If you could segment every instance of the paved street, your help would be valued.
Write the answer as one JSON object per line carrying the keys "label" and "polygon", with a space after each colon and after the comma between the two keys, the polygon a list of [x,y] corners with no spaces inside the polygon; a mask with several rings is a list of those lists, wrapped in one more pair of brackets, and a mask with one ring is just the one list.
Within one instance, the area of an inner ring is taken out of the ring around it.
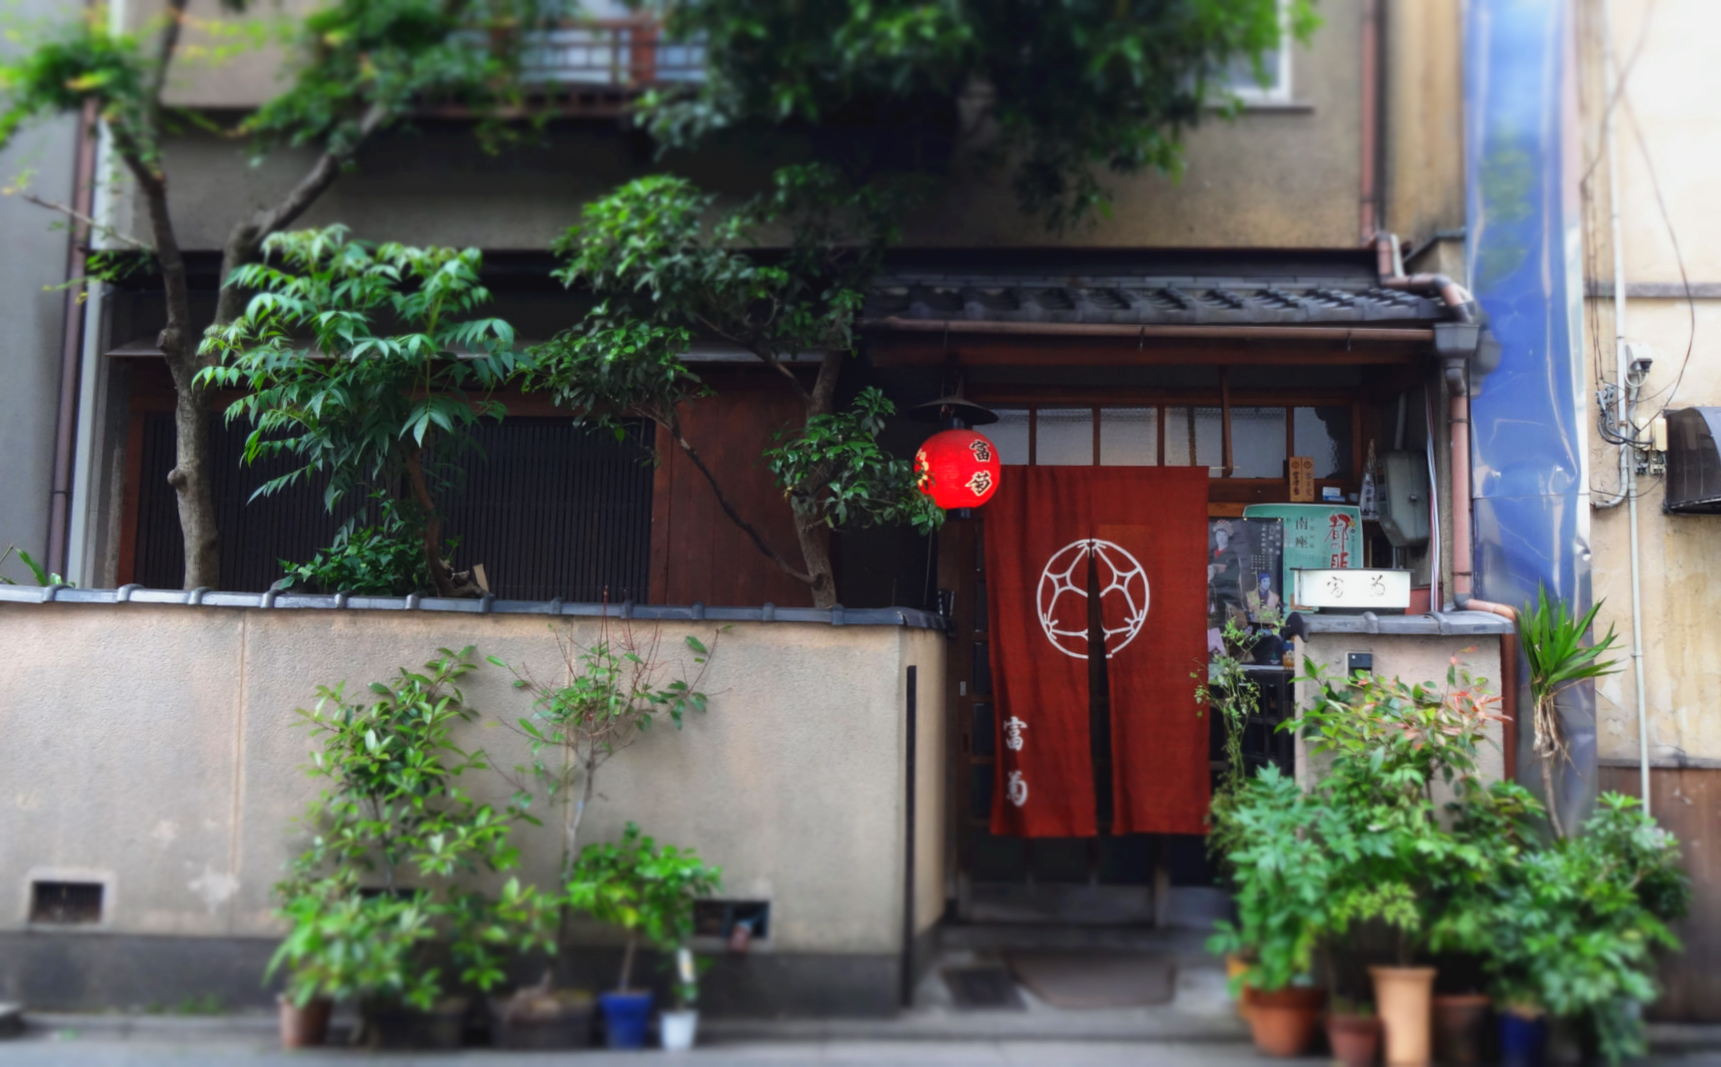
{"label": "paved street", "polygon": [[[751,1067],[755,1065],[821,1064],[887,1064],[908,1067],[992,1067],[1057,1064],[1150,1067],[1184,1064],[1259,1065],[1264,1061],[1248,1045],[1081,1042],[830,1042],[743,1043],[701,1048],[692,1053],[617,1053],[600,1050],[579,1053],[573,1062],[592,1067],[695,1061],[705,1067]],[[289,1053],[255,1041],[198,1041],[175,1043],[131,1040],[62,1038],[22,1040],[0,1045],[0,1063],[8,1067],[46,1067],[50,1065],[130,1065],[238,1062],[312,1064],[449,1064],[522,1067],[571,1061],[568,1053],[509,1053],[475,1050],[446,1054],[374,1054],[343,1050]]]}
{"label": "paved street", "polygon": [[[695,1062],[703,1067],[775,1067],[794,1064],[881,1064],[899,1067],[1043,1067],[1049,1065],[1160,1067],[1188,1064],[1205,1065],[1321,1064],[1323,1059],[1265,1060],[1250,1045],[1230,1042],[939,1041],[823,1041],[735,1042],[679,1054],[661,1052],[625,1053],[597,1050],[575,1053],[532,1053],[468,1050],[456,1053],[379,1054],[337,1049],[288,1053],[255,1038],[196,1037],[184,1040],[42,1033],[0,1043],[0,1067],[36,1067],[227,1063],[293,1064],[300,1066],[358,1064],[458,1064],[464,1067],[527,1067],[574,1062],[589,1067]],[[1657,1055],[1643,1063],[1721,1067],[1721,1052]]]}

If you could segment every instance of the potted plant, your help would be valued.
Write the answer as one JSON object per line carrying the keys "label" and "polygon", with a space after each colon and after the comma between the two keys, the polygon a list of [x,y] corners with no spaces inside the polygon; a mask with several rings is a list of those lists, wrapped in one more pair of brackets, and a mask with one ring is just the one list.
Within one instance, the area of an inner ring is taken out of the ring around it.
{"label": "potted plant", "polygon": [[692,851],[658,845],[630,822],[620,842],[587,845],[580,853],[568,882],[566,900],[570,907],[585,912],[601,922],[620,927],[626,934],[626,944],[617,988],[598,997],[610,1048],[642,1049],[654,998],[649,989],[637,988],[632,983],[636,952],[641,938],[665,952],[676,952],[692,939],[694,901],[719,889],[721,870],[706,866]]}
{"label": "potted plant", "polygon": [[1486,993],[1469,992],[1465,993],[1436,993],[1432,1002],[1433,1024],[1433,1052],[1437,1062],[1463,1064],[1486,1062],[1488,1058],[1488,1037],[1492,1011],[1490,998]]}
{"label": "potted plant", "polygon": [[[606,616],[594,643],[580,646],[565,632],[552,629],[560,657],[559,684],[540,682],[526,665],[513,666],[493,655],[488,661],[513,673],[514,687],[533,696],[532,714],[502,725],[523,736],[533,757],[530,766],[517,765],[509,781],[521,803],[530,803],[535,785],[560,822],[559,880],[566,886],[573,877],[582,822],[596,792],[597,773],[611,757],[634,742],[665,716],[679,730],[689,710],[705,711],[708,697],[698,688],[712,650],[691,634],[683,638],[694,668],[692,675],[663,680],[671,662],[660,650],[661,632],[656,626],[641,634],[629,621],[614,626]],[[534,1033],[532,1047],[580,1047],[588,1043],[593,998],[583,991],[555,991],[552,971],[547,969],[539,982],[492,1006],[492,1013],[505,1015],[492,1029],[498,1035]],[[557,938],[565,938],[570,910],[565,896],[558,901]],[[544,1044],[559,1032],[568,1044]],[[526,814],[527,821],[540,825],[540,819]]]}
{"label": "potted plant", "polygon": [[1233,791],[1230,804],[1215,818],[1225,824],[1238,920],[1221,922],[1207,946],[1214,953],[1238,953],[1251,949],[1250,964],[1232,983],[1233,995],[1240,994],[1255,1043],[1266,1055],[1299,1056],[1312,1041],[1320,1022],[1324,991],[1305,982],[1317,942],[1327,925],[1325,906],[1332,863],[1318,835],[1308,830],[1324,819],[1321,796],[1305,791],[1271,765]]}
{"label": "potted plant", "polygon": [[1500,1026],[1500,1054],[1508,1062],[1538,1063],[1552,1019],[1570,1021],[1594,1037],[1596,1054],[1614,1063],[1643,1051],[1640,1020],[1632,1005],[1651,1002],[1657,993],[1653,975],[1658,950],[1679,948],[1668,924],[1684,914],[1690,898],[1690,884],[1680,865],[1677,841],[1655,824],[1632,798],[1605,793],[1578,835],[1543,844],[1534,832],[1541,808],[1520,786],[1501,784],[1474,799],[1464,817],[1473,826],[1492,829],[1496,837],[1516,842],[1489,879],[1478,885],[1466,903],[1475,933],[1468,946],[1480,954],[1489,975]]}
{"label": "potted plant", "polygon": [[553,985],[553,971],[546,969],[540,982],[534,986],[524,987],[507,997],[493,999],[490,1004],[491,1041],[498,1048],[543,1050],[581,1048],[590,1045],[594,1004],[592,996],[584,990],[556,989]]}
{"label": "potted plant", "polygon": [[1346,1067],[1372,1067],[1378,1054],[1381,1031],[1381,1024],[1370,1003],[1336,996],[1326,1018],[1326,1031],[1334,1059]]}
{"label": "potted plant", "polygon": [[508,843],[512,815],[472,801],[456,784],[458,774],[486,767],[483,752],[465,752],[453,743],[453,727],[474,718],[455,682],[473,669],[470,650],[444,651],[420,672],[402,669],[390,684],[372,684],[373,702],[354,702],[340,686],[320,688],[317,704],[299,713],[322,742],[308,773],[329,780],[304,820],[313,831],[310,847],[295,861],[292,876],[275,888],[289,932],[271,962],[270,972],[287,967],[290,1011],[283,1010],[284,1040],[305,1038],[298,1012],[321,1012],[318,1002],[350,997],[360,1006],[366,1042],[381,1047],[458,1047],[469,1002],[452,992],[434,947],[442,944],[458,969],[453,978],[470,989],[489,990],[503,979],[502,963],[508,955],[535,947],[554,948],[547,917],[554,913],[538,891],[511,878],[495,897],[464,887],[460,879],[475,873],[506,871],[518,863],[518,852]]}
{"label": "potted plant", "polygon": [[[1191,674],[1196,681],[1195,698],[1198,705],[1217,718],[1223,733],[1224,762],[1210,802],[1208,851],[1228,877],[1231,853],[1237,844],[1238,822],[1228,816],[1238,791],[1248,781],[1247,765],[1243,753],[1243,739],[1250,717],[1260,709],[1261,688],[1245,665],[1257,658],[1254,651],[1276,635],[1286,619],[1283,610],[1266,603],[1253,591],[1246,596],[1247,611],[1229,611],[1221,626],[1219,644],[1202,669]],[[1241,980],[1257,957],[1253,947],[1238,942],[1236,949],[1225,954],[1227,982],[1239,992],[1243,987]],[[1247,997],[1240,992],[1234,994],[1234,1006],[1240,1017],[1248,1018]]]}
{"label": "potted plant", "polygon": [[1480,862],[1475,849],[1443,823],[1434,801],[1434,787],[1441,783],[1461,793],[1472,787],[1488,725],[1498,720],[1485,680],[1473,677],[1453,660],[1444,683],[1409,684],[1371,674],[1339,679],[1307,660],[1304,681],[1315,682],[1316,696],[1299,723],[1312,754],[1329,762],[1319,788],[1329,816],[1319,830],[1328,851],[1337,856],[1331,880],[1328,935],[1338,939],[1359,924],[1370,923],[1393,931],[1396,947],[1392,964],[1369,967],[1388,1063],[1427,1062],[1431,1053],[1431,1002],[1435,968],[1416,965],[1416,957],[1430,945],[1458,886],[1469,884]]}
{"label": "potted plant", "polygon": [[698,989],[696,960],[690,947],[682,946],[676,950],[676,971],[674,984],[676,1005],[675,1010],[662,1012],[660,1018],[661,1041],[667,1051],[686,1051],[692,1048],[696,1039],[698,1018],[697,1003]]}
{"label": "potted plant", "polygon": [[1538,760],[1547,819],[1556,837],[1566,837],[1566,831],[1559,814],[1554,772],[1555,762],[1568,756],[1556,703],[1559,693],[1572,686],[1622,670],[1619,658],[1604,658],[1618,639],[1612,627],[1600,641],[1585,645],[1584,635],[1589,632],[1604,602],[1599,601],[1585,614],[1569,611],[1564,600],[1549,600],[1545,587],[1539,587],[1536,603],[1527,605],[1518,615],[1518,632],[1529,670],[1529,686],[1532,697],[1533,751]]}

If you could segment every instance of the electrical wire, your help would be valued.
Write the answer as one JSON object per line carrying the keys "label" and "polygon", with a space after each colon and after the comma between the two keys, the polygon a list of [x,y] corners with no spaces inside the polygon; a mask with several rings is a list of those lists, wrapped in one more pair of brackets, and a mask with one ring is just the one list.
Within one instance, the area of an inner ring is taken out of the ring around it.
{"label": "electrical wire", "polygon": [[[1648,30],[1654,14],[1657,0],[1647,0],[1636,41],[1626,62],[1620,69],[1612,96],[1608,99],[1606,109],[1602,117],[1605,123],[1607,115],[1624,101],[1624,94],[1631,74],[1646,45]],[[1603,152],[1598,150],[1597,154],[1588,164],[1580,180],[1587,183],[1600,163]]]}
{"label": "electrical wire", "polygon": [[1697,325],[1695,302],[1682,252],[1642,130],[1628,101],[1622,98],[1620,102],[1631,124],[1650,182],[1659,214],[1670,240],[1682,282],[1689,315],[1688,345],[1675,380],[1671,386],[1646,398],[1640,397],[1639,402],[1655,402],[1665,395],[1668,399],[1659,410],[1664,413],[1671,405],[1677,394],[1694,348]]}

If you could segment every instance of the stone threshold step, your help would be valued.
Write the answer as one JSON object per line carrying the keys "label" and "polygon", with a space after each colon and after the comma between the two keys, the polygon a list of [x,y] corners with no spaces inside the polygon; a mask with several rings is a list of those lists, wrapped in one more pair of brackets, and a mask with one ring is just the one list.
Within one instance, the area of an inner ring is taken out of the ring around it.
{"label": "stone threshold step", "polygon": [[1171,928],[1014,923],[950,924],[939,926],[939,943],[942,948],[961,950],[993,950],[1026,949],[1160,952],[1177,956],[1187,966],[1207,959],[1217,966],[1223,962],[1206,951],[1206,941],[1211,931]]}

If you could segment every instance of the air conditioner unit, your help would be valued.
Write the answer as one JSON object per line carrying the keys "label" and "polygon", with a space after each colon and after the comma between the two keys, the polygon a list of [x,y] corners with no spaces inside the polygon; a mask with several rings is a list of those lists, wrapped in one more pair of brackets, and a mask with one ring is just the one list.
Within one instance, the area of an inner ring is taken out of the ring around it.
{"label": "air conditioner unit", "polygon": [[1426,544],[1430,535],[1430,488],[1426,456],[1418,453],[1405,451],[1386,452],[1382,457],[1383,478],[1380,493],[1380,520],[1382,531],[1395,548]]}

